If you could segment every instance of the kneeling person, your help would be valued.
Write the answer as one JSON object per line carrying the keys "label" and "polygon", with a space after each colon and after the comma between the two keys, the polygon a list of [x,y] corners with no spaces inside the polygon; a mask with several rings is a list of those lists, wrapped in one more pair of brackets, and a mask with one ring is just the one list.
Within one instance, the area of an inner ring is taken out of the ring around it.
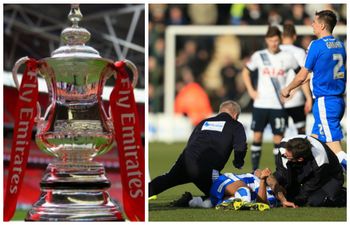
{"label": "kneeling person", "polygon": [[279,150],[279,159],[277,163],[277,168],[275,173],[268,179],[271,187],[275,187],[275,184],[282,185],[286,190],[288,200],[300,206],[325,207],[346,207],[346,190],[343,186],[344,182],[344,177],[341,165],[333,151],[325,144],[313,137],[304,135],[299,135],[289,139],[286,138],[281,141],[281,147]]}

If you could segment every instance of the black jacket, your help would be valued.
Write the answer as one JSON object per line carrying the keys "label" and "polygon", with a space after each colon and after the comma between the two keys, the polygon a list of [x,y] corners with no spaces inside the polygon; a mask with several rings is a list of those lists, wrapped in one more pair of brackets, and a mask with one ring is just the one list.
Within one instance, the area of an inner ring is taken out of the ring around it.
{"label": "black jacket", "polygon": [[342,185],[344,182],[344,178],[342,169],[336,156],[328,146],[317,139],[310,136],[306,136],[312,145],[312,158],[301,163],[297,163],[289,161],[285,158],[282,157],[287,140],[282,140],[277,165],[276,171],[274,175],[279,183],[286,188],[287,194],[287,199],[294,202],[299,205],[303,205],[307,202],[308,198],[311,194],[319,189],[332,179],[337,179]]}
{"label": "black jacket", "polygon": [[210,168],[220,171],[223,169],[228,160],[233,148],[235,153],[234,165],[237,167],[242,167],[244,163],[244,159],[247,149],[246,136],[244,128],[242,124],[234,119],[227,113],[221,113],[216,116],[206,119],[200,122],[193,131],[189,139],[186,147],[183,153],[187,157],[192,158],[194,163],[198,162],[201,164],[206,165]]}

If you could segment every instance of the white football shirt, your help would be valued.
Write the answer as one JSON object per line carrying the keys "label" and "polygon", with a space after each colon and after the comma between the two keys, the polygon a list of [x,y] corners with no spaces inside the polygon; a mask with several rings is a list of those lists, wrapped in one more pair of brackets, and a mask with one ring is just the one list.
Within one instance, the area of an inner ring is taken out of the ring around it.
{"label": "white football shirt", "polygon": [[253,106],[256,108],[282,109],[282,106],[279,99],[281,89],[286,86],[287,79],[287,75],[290,70],[294,70],[298,68],[298,64],[296,60],[292,54],[286,51],[280,51],[275,54],[270,53],[267,49],[257,51],[252,55],[250,59],[246,65],[249,70],[252,71],[258,70],[258,81],[257,88],[258,96],[255,100]]}
{"label": "white football shirt", "polygon": [[[305,50],[299,47],[289,44],[291,45],[280,45],[280,50],[289,52],[294,56],[298,63],[299,67],[303,67],[305,62],[306,55]],[[291,97],[285,102],[284,107],[287,108],[291,108],[301,106],[305,104],[305,100],[303,92],[301,88],[296,88],[292,93]],[[287,79],[287,86],[294,79],[295,75],[296,75],[294,71],[290,71],[288,74]]]}

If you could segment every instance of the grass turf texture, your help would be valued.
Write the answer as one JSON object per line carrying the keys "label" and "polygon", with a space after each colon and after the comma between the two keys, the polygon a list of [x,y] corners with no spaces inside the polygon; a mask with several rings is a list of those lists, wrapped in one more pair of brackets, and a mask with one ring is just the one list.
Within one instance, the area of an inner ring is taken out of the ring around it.
{"label": "grass turf texture", "polygon": [[[180,197],[185,191],[189,191],[195,196],[200,196],[203,194],[192,184],[185,184],[170,189],[158,195],[158,199],[149,202],[149,221],[346,221],[346,208],[318,208],[304,207],[296,209],[286,208],[274,208],[268,211],[263,212],[253,211],[226,211],[211,209],[179,208],[169,206],[170,202]],[[149,144],[149,168],[151,179],[168,171],[184,148],[185,143],[168,144],[155,142]],[[260,168],[270,167],[273,171],[275,170],[272,152],[272,144],[263,144],[263,149]],[[233,172],[242,173],[251,172],[250,153],[248,150],[244,167],[240,170],[235,169],[232,164],[232,155],[223,172]],[[347,149],[345,145],[343,149]]]}
{"label": "grass turf texture", "polygon": [[12,220],[23,221],[24,221],[25,217],[26,217],[27,213],[29,210],[25,210],[20,209],[16,210],[14,217],[13,216]]}
{"label": "grass turf texture", "polygon": [[[29,209],[27,210],[19,209],[17,210],[16,210],[15,214],[11,221],[24,221],[28,211],[29,211]],[[123,217],[124,219],[127,218],[125,214],[123,214]]]}

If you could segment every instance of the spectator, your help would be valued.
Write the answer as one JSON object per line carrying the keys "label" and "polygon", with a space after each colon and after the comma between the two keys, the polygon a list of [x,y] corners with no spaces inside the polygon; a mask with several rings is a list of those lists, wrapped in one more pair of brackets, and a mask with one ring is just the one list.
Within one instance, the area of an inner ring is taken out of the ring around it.
{"label": "spectator", "polygon": [[311,24],[311,20],[307,13],[305,11],[304,5],[302,4],[294,4],[290,7],[292,7],[291,13],[288,17],[288,19],[284,22],[287,23],[291,23],[297,25],[309,25]]}
{"label": "spectator", "polygon": [[232,4],[230,10],[230,21],[232,25],[239,25],[241,24],[241,20],[244,12],[245,4]]}
{"label": "spectator", "polygon": [[223,88],[222,88],[224,92],[223,100],[231,100],[238,101],[240,98],[245,89],[241,82],[239,81],[239,77],[240,69],[237,68],[232,61],[230,57],[227,57],[225,65],[222,68],[220,72],[221,78],[222,78]]}
{"label": "spectator", "polygon": [[155,42],[151,51],[152,56],[154,56],[156,58],[157,62],[160,66],[163,66],[164,64],[164,54],[165,46],[164,39],[162,38],[157,38]]}
{"label": "spectator", "polygon": [[218,9],[216,4],[190,4],[188,8],[188,13],[190,18],[193,25],[215,25],[218,19]]}
{"label": "spectator", "polygon": [[276,26],[281,24],[282,20],[282,17],[281,16],[275,7],[274,7],[270,9],[268,13],[268,24],[272,26]]}
{"label": "spectator", "polygon": [[157,61],[155,57],[151,56],[149,56],[149,106],[149,111],[152,112],[158,112],[160,111],[162,107],[163,91],[163,71],[161,67],[159,66]]}
{"label": "spectator", "polygon": [[302,47],[300,48],[306,49],[308,48],[310,44],[313,39],[313,37],[309,35],[305,35],[307,36],[303,36],[301,40],[300,46]]}
{"label": "spectator", "polygon": [[260,25],[264,25],[268,22],[266,20],[267,16],[263,10],[261,10],[261,6],[258,4],[248,4],[244,9],[242,18],[241,23],[242,24],[249,24]]}
{"label": "spectator", "polygon": [[169,11],[169,17],[167,21],[167,25],[184,25],[188,24],[188,22],[186,17],[184,14],[184,8],[186,7],[181,7],[177,5],[173,5],[175,6],[170,6]]}
{"label": "spectator", "polygon": [[188,116],[191,120],[193,125],[197,125],[200,121],[209,116],[213,113],[207,93],[203,89],[199,84],[195,82],[193,77],[192,72],[189,68],[183,68],[181,74],[183,78],[184,85],[181,89],[177,95],[175,101],[175,112],[183,114]]}

